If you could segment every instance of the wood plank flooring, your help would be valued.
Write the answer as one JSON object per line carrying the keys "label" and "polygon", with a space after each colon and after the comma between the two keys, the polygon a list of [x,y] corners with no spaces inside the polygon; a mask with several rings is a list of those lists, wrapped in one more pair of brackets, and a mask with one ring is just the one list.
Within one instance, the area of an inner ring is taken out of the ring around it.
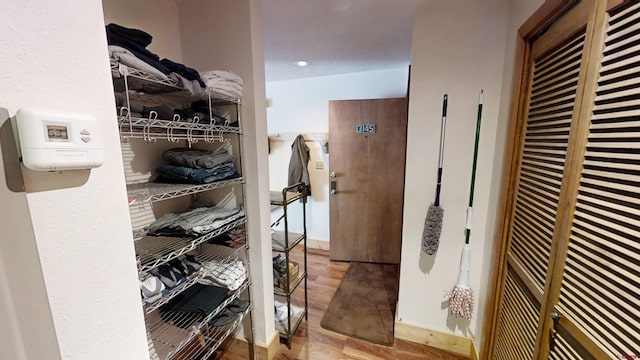
{"label": "wood plank flooring", "polygon": [[[469,360],[467,357],[419,344],[396,339],[394,345],[390,347],[374,344],[323,329],[320,325],[321,319],[349,264],[345,262],[329,262],[328,251],[309,249],[308,258],[308,304],[309,314],[308,321],[303,321],[293,339],[291,351],[284,344],[280,344],[280,351],[274,360],[327,360],[332,359],[355,360],[395,360],[399,359],[404,360],[430,359],[437,360]],[[303,305],[304,294],[303,289],[298,288],[292,301],[296,305]],[[291,253],[292,259],[302,264],[302,252],[298,250]],[[220,358],[226,360],[238,360],[243,358],[227,352]],[[283,297],[280,301],[286,301]]]}

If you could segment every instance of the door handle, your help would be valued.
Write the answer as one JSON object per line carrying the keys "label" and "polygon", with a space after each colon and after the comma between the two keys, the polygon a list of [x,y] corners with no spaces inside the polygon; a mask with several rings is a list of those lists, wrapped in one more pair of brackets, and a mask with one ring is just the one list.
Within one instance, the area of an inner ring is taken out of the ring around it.
{"label": "door handle", "polygon": [[330,175],[330,177],[335,178],[336,178],[336,173],[335,172],[331,172]]}
{"label": "door handle", "polygon": [[330,195],[336,195],[337,193],[337,182],[334,180],[333,179],[330,183]]}
{"label": "door handle", "polygon": [[555,346],[555,342],[557,334],[557,327],[560,320],[562,316],[556,311],[552,310],[549,315],[551,318],[553,322],[553,327],[549,335],[549,345],[552,350]]}

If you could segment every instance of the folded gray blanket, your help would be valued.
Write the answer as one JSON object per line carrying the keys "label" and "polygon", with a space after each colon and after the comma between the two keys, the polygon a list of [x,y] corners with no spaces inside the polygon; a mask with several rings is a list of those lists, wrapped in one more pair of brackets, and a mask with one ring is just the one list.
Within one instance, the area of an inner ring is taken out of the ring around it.
{"label": "folded gray blanket", "polygon": [[235,159],[232,154],[231,156],[225,148],[221,147],[213,152],[209,151],[185,148],[175,148],[165,151],[162,156],[164,160],[173,165],[187,167],[197,169],[210,169],[227,161]]}

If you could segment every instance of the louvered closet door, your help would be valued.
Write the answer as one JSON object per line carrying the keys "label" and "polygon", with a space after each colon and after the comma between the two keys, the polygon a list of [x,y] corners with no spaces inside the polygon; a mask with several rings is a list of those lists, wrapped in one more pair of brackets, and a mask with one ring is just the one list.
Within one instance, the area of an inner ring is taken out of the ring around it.
{"label": "louvered closet door", "polygon": [[640,2],[612,13],[609,21],[586,146],[583,165],[558,299],[554,309],[560,317],[557,321],[549,359],[640,359],[640,85]]}
{"label": "louvered closet door", "polygon": [[530,45],[529,88],[525,104],[520,143],[520,152],[511,214],[507,220],[509,231],[507,236],[506,269],[493,351],[494,360],[520,360],[533,359],[537,351],[545,293],[552,270],[551,261],[559,216],[558,209],[565,176],[566,162],[573,120],[578,116],[576,100],[582,85],[579,80],[583,71],[586,26],[588,9],[594,6],[592,1],[584,1],[564,15]]}

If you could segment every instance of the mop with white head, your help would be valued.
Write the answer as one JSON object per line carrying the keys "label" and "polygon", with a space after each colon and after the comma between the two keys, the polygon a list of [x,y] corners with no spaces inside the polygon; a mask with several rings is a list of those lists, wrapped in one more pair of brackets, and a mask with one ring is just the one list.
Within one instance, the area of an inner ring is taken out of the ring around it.
{"label": "mop with white head", "polygon": [[477,164],[480,131],[483,102],[483,91],[481,90],[479,99],[474,149],[472,173],[470,190],[469,205],[467,209],[465,236],[465,243],[462,251],[459,274],[457,282],[452,291],[445,293],[445,297],[449,298],[449,311],[452,316],[464,318],[470,320],[472,315],[474,299],[473,298],[473,292],[469,284],[470,247],[469,242],[472,224],[473,202]]}

